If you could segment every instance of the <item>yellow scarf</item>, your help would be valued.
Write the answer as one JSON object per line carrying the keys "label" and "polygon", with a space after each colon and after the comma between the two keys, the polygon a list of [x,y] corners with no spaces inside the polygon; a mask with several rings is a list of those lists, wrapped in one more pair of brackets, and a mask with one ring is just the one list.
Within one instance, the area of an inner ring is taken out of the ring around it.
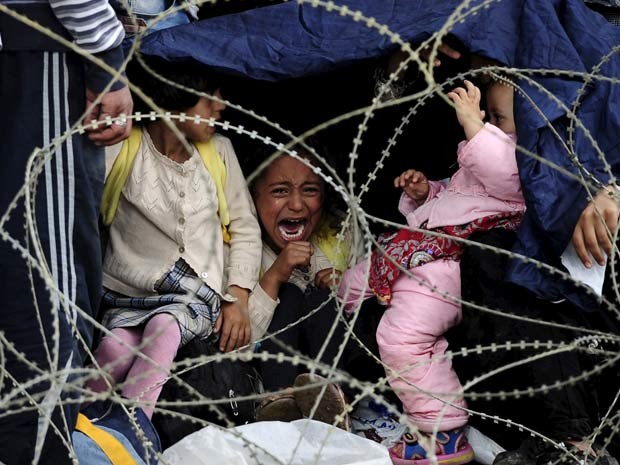
{"label": "yellow scarf", "polygon": [[350,245],[344,240],[338,240],[337,235],[340,231],[339,226],[333,226],[335,222],[336,218],[330,215],[324,215],[319,222],[315,230],[310,238],[310,242],[314,244],[323,252],[335,269],[339,271],[344,272],[348,267],[348,261],[350,249]]}

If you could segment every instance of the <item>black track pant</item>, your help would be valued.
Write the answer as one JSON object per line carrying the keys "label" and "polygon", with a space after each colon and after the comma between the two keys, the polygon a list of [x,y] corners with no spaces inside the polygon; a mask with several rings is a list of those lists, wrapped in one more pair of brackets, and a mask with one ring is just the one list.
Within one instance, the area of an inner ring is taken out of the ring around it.
{"label": "black track pant", "polygon": [[[34,161],[30,175],[26,175],[29,158],[35,147],[45,147],[62,134],[75,122],[85,109],[85,93],[82,62],[70,53],[33,51],[14,52],[0,52],[0,213],[0,293],[2,301],[0,309],[0,351],[0,462],[11,464],[41,463],[50,464],[71,463],[69,454],[71,433],[75,424],[79,403],[76,399],[74,368],[81,367],[85,346],[90,344],[91,330],[81,312],[94,317],[101,290],[101,260],[97,219],[104,172],[103,152],[88,142],[85,136],[75,135],[56,148],[44,164],[39,156]],[[27,224],[24,195],[13,202],[25,183],[29,185],[33,222]],[[42,452],[34,454],[39,445],[43,445]]]}
{"label": "black track pant", "polygon": [[[310,288],[305,293],[293,284],[287,283],[281,287],[279,295],[280,303],[276,309],[268,330],[268,335],[288,326],[322,305],[320,310],[305,320],[292,326],[274,337],[262,342],[259,350],[268,352],[273,354],[281,352],[291,356],[297,352],[313,359],[317,357],[337,316],[337,311],[335,303],[329,296],[329,291]],[[263,380],[265,390],[272,391],[292,386],[296,375],[310,370],[304,365],[296,366],[287,361],[278,363],[275,359],[260,363],[260,370]],[[328,365],[333,362],[343,338],[344,330],[343,324],[339,322],[333,335],[328,341],[320,361]]]}

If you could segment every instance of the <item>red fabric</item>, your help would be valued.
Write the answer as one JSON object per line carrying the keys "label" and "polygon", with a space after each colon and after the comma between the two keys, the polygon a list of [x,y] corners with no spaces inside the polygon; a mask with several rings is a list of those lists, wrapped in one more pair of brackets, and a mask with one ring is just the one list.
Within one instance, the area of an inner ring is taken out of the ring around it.
{"label": "red fabric", "polygon": [[379,248],[374,250],[371,259],[369,282],[369,286],[381,301],[389,304],[391,297],[391,288],[393,283],[399,276],[402,268],[411,269],[437,259],[452,260],[459,260],[463,250],[463,243],[452,238],[467,239],[472,233],[498,228],[509,230],[516,230],[523,217],[523,212],[509,212],[483,217],[463,225],[435,228],[430,231],[447,235],[452,237],[441,237],[428,234],[424,231],[411,231],[407,229],[402,229],[395,233],[388,233],[380,235],[378,239]]}

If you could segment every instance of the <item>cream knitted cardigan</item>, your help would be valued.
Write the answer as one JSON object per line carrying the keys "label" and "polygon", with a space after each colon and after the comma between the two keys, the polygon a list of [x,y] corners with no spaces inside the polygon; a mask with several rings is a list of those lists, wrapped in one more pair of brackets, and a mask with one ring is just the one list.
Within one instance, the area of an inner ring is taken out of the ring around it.
{"label": "cream knitted cardigan", "polygon": [[[104,261],[104,286],[122,294],[133,296],[153,295],[155,282],[182,257],[202,280],[227,300],[233,300],[226,292],[228,286],[235,285],[253,291],[258,279],[261,259],[261,244],[260,231],[252,201],[235,153],[229,139],[216,134],[214,141],[227,169],[225,192],[230,214],[230,231],[232,238],[229,246],[224,244],[217,212],[217,198],[215,186],[196,149],[188,161],[182,164],[176,163],[156,151],[147,131],[143,131],[142,140],[133,169],[122,192],[117,214],[110,228],[110,238]],[[110,166],[120,149],[120,144],[106,150],[106,165]]]}

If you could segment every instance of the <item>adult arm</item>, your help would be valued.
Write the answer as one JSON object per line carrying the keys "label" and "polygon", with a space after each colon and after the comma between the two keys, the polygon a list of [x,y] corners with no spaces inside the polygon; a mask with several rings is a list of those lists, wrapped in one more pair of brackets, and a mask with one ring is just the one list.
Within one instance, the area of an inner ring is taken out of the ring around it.
{"label": "adult arm", "polygon": [[[69,32],[77,45],[90,54],[101,60],[115,70],[121,69],[124,59],[121,43],[124,37],[124,30],[107,0],[49,0],[51,8],[58,19]],[[102,120],[107,116],[114,118],[132,114],[133,104],[129,90],[121,81],[114,82],[108,92],[101,94],[114,76],[84,57],[86,69],[86,95],[87,115],[83,123],[87,125],[93,120]],[[113,124],[109,126],[101,125],[96,128],[87,127],[89,138],[98,145],[112,145],[124,139],[129,135],[132,120],[128,120],[126,125]],[[100,96],[99,105],[92,104]]]}
{"label": "adult arm", "polygon": [[89,53],[96,54],[101,54],[104,61],[117,59],[120,55],[120,62],[122,62],[122,50],[120,54],[114,50],[121,44],[124,37],[124,30],[114,11],[107,0],[49,0],[51,8],[58,19],[73,37],[77,45]]}

